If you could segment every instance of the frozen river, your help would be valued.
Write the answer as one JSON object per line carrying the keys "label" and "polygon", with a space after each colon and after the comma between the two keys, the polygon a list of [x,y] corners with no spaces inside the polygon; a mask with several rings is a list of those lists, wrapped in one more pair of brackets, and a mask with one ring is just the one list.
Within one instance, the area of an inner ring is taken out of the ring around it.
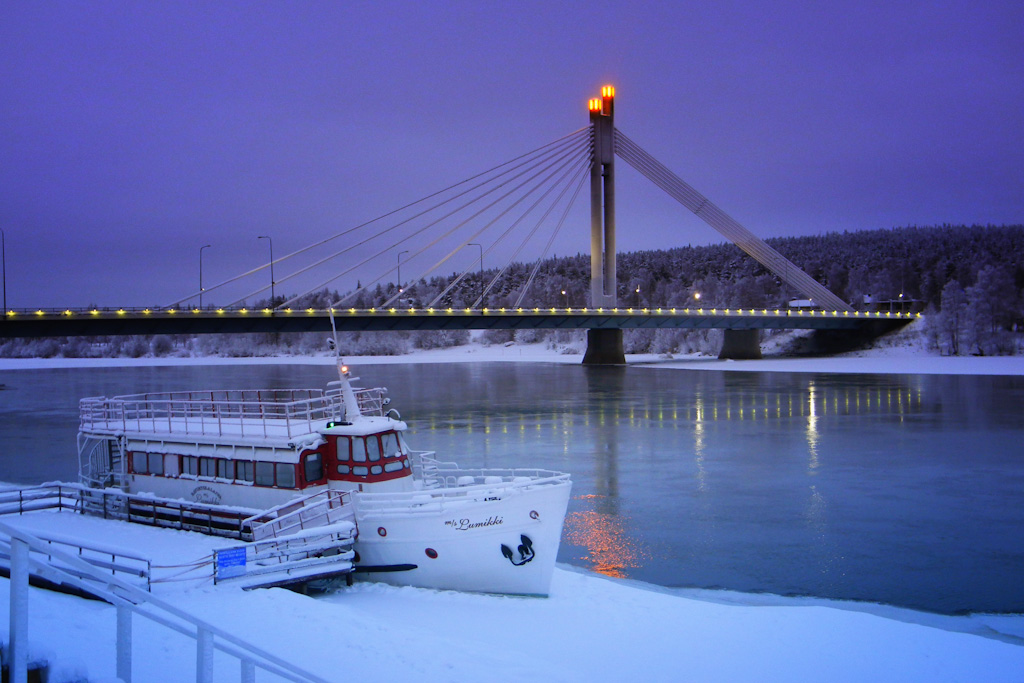
{"label": "frozen river", "polygon": [[[697,587],[874,601],[947,613],[966,611],[1023,612],[1024,588],[1018,573],[1024,562],[1024,422],[1024,377],[682,371],[636,367],[588,369],[569,365],[474,363],[470,364],[359,366],[363,386],[389,386],[394,406],[410,422],[410,444],[469,466],[532,466],[571,471],[575,484],[559,560],[601,572],[673,587]],[[0,383],[0,479],[30,483],[76,477],[77,399],[86,396],[189,389],[321,386],[335,377],[330,366],[246,366],[148,367],[4,371]]]}

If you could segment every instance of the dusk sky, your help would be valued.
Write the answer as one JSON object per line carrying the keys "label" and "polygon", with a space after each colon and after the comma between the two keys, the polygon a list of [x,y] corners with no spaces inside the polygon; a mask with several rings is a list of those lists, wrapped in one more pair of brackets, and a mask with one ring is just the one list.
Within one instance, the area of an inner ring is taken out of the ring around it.
{"label": "dusk sky", "polygon": [[[934,224],[1024,224],[1024,4],[1018,0],[982,2],[515,2],[13,2],[0,5],[0,227],[5,232],[8,307],[162,305],[195,291],[201,245],[207,286],[267,261],[267,234],[277,257],[381,214],[572,132],[588,123],[586,103],[606,83],[617,86],[616,126],[761,238]],[[725,241],[620,161],[618,176],[619,249],[626,251]],[[587,216],[580,213],[554,246],[561,255],[589,249]]]}

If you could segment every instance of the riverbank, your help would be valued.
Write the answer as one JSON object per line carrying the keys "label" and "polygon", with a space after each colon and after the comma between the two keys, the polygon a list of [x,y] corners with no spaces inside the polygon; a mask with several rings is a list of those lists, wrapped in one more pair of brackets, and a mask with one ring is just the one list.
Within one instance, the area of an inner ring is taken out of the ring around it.
{"label": "riverbank", "polygon": [[[239,637],[329,680],[391,681],[420,680],[454,681],[487,680],[603,681],[625,677],[650,681],[802,680],[855,681],[1019,681],[1024,667],[1024,616],[986,615],[947,617],[875,605],[710,591],[675,591],[626,580],[611,579],[560,565],[555,571],[549,599],[468,594],[362,583],[314,598],[280,589],[250,591],[204,582],[154,584],[155,594]],[[31,589],[29,639],[38,655],[55,663],[55,681],[114,679],[115,610],[107,604]],[[205,536],[62,513],[38,513],[5,520],[37,534],[52,532],[99,537],[166,564],[201,557],[225,542]],[[194,673],[193,642],[136,618],[133,635],[135,681],[186,680]],[[237,664],[218,656],[217,679],[237,676]],[[8,609],[8,590],[0,590],[0,612]],[[0,640],[6,636],[5,623],[0,624]]]}
{"label": "riverbank", "polygon": [[[634,367],[698,370],[784,372],[986,375],[1024,375],[1024,356],[981,357],[941,356],[917,346],[894,346],[826,357],[802,357],[770,355],[761,360],[727,361],[704,355],[631,354],[626,356],[627,364]],[[582,351],[555,347],[542,343],[532,344],[486,345],[474,342],[466,345],[442,349],[425,350],[397,356],[345,356],[346,361],[357,365],[501,362],[531,362],[577,364],[582,363]],[[333,365],[334,357],[325,354],[313,356],[230,357],[56,358],[0,359],[0,371],[30,369],[171,366],[220,365]]]}

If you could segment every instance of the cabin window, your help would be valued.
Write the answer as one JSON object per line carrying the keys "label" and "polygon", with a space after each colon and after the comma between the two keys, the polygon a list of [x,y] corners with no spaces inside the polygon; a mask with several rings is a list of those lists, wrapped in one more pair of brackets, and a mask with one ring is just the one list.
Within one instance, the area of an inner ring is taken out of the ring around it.
{"label": "cabin window", "polygon": [[241,461],[236,463],[236,479],[249,482],[254,482],[254,463],[250,461]]}
{"label": "cabin window", "polygon": [[379,461],[381,458],[380,442],[376,436],[370,436],[366,438],[366,445],[369,458],[370,461]]}
{"label": "cabin window", "polygon": [[384,472],[394,472],[399,471],[403,469],[403,463],[397,460],[389,462],[384,465]]}
{"label": "cabin window", "polygon": [[255,462],[255,484],[262,486],[274,486],[274,463],[262,462]]}
{"label": "cabin window", "polygon": [[194,456],[182,456],[182,473],[189,475],[198,475],[198,458]]}
{"label": "cabin window", "polygon": [[199,475],[205,477],[216,477],[216,461],[214,458],[202,457],[199,460]]}
{"label": "cabin window", "polygon": [[147,458],[145,453],[137,453],[132,453],[132,469],[134,473],[140,474],[144,474],[148,473],[147,464]]}
{"label": "cabin window", "polygon": [[217,459],[216,463],[217,477],[223,479],[235,479],[234,466],[234,461],[226,459]]}
{"label": "cabin window", "polygon": [[304,476],[307,483],[318,481],[324,477],[323,461],[322,454],[317,452],[305,456],[304,465]]}
{"label": "cabin window", "polygon": [[381,435],[381,439],[383,451],[385,457],[398,457],[403,453],[399,442],[397,433],[393,432],[389,432]]}
{"label": "cabin window", "polygon": [[349,460],[351,456],[351,439],[347,437],[339,437],[336,443],[337,455],[337,459],[343,461]]}
{"label": "cabin window", "polygon": [[353,468],[353,474],[360,476],[366,476],[368,473],[368,468],[364,466],[357,466]]}
{"label": "cabin window", "polygon": [[353,438],[352,460],[359,462],[365,462],[367,458],[366,453],[365,439],[361,438]]}
{"label": "cabin window", "polygon": [[148,470],[150,474],[157,475],[164,475],[163,458],[163,454],[148,454]]}
{"label": "cabin window", "polygon": [[381,474],[383,470],[381,466],[379,465],[375,465],[370,468],[371,473],[376,475],[377,474]]}
{"label": "cabin window", "polygon": [[349,474],[351,470],[350,465],[338,465],[337,470],[339,474]]}
{"label": "cabin window", "polygon": [[277,463],[276,466],[277,482],[277,486],[285,488],[295,488],[295,465],[284,463]]}
{"label": "cabin window", "polygon": [[172,455],[168,454],[163,456],[164,474],[167,476],[175,477],[179,475],[179,471],[180,457],[177,455]]}

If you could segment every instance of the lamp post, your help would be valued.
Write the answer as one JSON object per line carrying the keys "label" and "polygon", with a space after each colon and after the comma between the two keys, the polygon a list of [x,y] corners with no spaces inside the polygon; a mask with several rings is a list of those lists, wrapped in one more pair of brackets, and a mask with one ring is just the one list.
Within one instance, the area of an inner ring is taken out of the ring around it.
{"label": "lamp post", "polygon": [[[480,282],[480,289],[481,297],[482,299],[484,285],[482,272],[483,268],[483,249],[481,244],[477,243],[467,243],[466,247],[467,246],[477,246],[480,250],[479,262]],[[482,300],[481,303],[482,306]]]}
{"label": "lamp post", "polygon": [[[400,265],[401,267],[401,258],[402,254],[409,253],[409,250],[402,250],[397,255],[397,283],[399,295],[403,292]],[[399,296],[399,305],[401,305],[401,296]]]}
{"label": "lamp post", "polygon": [[275,284],[274,271],[274,264],[272,240],[270,236],[258,236],[258,239],[267,239],[268,241],[270,252],[270,265],[271,287],[271,301],[270,308],[274,308],[275,302],[275,297],[274,288]]}
{"label": "lamp post", "polygon": [[199,248],[199,308],[202,309],[203,308],[202,297],[204,290],[202,280],[203,271],[202,264],[202,253],[205,248],[209,248],[211,245],[207,244]]}
{"label": "lamp post", "polygon": [[565,303],[567,310],[569,307],[568,294],[566,290],[562,288],[561,293],[565,299]]}
{"label": "lamp post", "polygon": [[0,229],[0,260],[2,260],[3,272],[2,278],[3,286],[3,319],[6,320],[7,316],[6,291],[6,270],[5,247],[5,234],[1,227]]}

